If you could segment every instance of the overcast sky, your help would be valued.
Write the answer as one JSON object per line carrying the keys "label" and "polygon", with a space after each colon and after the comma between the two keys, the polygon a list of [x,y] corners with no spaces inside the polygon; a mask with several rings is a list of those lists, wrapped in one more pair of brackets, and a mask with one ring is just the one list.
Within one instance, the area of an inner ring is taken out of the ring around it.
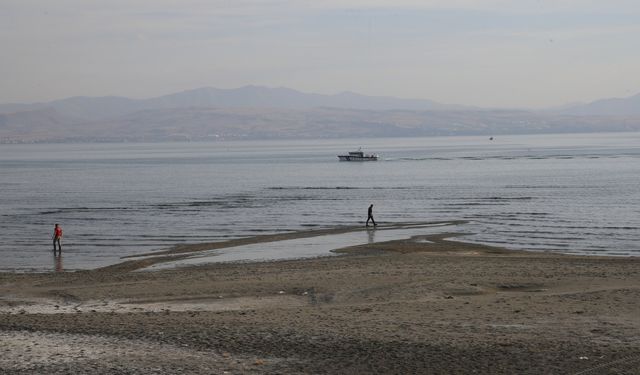
{"label": "overcast sky", "polygon": [[387,0],[317,0],[313,1],[273,0],[103,0],[0,0],[0,102],[26,102],[43,101],[79,95],[96,96],[113,95],[142,98],[207,86],[230,89],[250,84],[293,88],[301,91],[330,94],[348,90],[364,94],[431,99],[439,102],[494,107],[545,107],[609,97],[626,97],[640,92],[640,0]]}

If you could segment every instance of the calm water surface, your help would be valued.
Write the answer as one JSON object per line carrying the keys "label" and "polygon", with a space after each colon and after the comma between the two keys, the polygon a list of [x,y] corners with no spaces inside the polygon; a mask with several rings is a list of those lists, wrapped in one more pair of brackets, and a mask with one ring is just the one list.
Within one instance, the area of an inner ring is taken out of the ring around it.
{"label": "calm water surface", "polygon": [[[121,256],[165,248],[175,243],[215,241],[260,234],[364,223],[368,205],[374,203],[376,219],[384,223],[467,219],[470,223],[446,229],[473,234],[463,238],[468,241],[526,249],[602,255],[640,255],[640,133],[523,136],[475,137],[400,138],[384,139],[194,143],[0,145],[0,228],[4,234],[0,249],[0,270],[40,270],[92,268],[118,262]],[[379,162],[355,163],[338,162],[336,155],[360,147],[382,155]],[[50,251],[53,223],[61,223],[65,233],[63,260],[55,262]]]}

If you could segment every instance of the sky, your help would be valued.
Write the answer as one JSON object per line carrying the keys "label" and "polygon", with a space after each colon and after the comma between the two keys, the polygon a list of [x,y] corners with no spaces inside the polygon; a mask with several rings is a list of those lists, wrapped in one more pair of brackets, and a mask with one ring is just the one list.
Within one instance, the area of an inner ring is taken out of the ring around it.
{"label": "sky", "polygon": [[640,93],[640,0],[321,0],[99,0],[0,0],[0,103],[46,101],[74,96],[120,96],[146,98],[202,87],[233,88],[249,85],[291,88],[305,92],[332,94],[349,91],[363,94],[428,99],[443,103],[506,108],[543,108],[610,97],[626,97]]}

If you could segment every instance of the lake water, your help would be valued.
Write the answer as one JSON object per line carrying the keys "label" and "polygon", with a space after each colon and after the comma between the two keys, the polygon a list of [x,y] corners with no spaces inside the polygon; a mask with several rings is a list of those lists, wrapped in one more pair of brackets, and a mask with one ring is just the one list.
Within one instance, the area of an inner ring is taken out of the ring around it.
{"label": "lake water", "polygon": [[[465,220],[469,223],[445,228],[449,231],[472,233],[463,240],[513,248],[599,255],[640,255],[640,133],[554,135],[482,137],[394,138],[382,139],[189,143],[0,145],[0,228],[4,236],[0,248],[0,270],[49,270],[56,267],[50,250],[53,223],[60,223],[64,230],[64,269],[92,268],[118,262],[121,256],[166,248],[177,243],[210,242],[260,234],[364,224],[368,205],[373,203],[376,220],[382,223]],[[338,162],[336,155],[360,147],[381,154],[381,161],[360,163]]]}

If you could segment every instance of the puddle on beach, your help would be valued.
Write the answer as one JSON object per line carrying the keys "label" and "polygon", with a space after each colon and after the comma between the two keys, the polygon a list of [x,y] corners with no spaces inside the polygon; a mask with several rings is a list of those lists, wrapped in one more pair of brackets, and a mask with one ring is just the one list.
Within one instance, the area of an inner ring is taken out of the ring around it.
{"label": "puddle on beach", "polygon": [[155,264],[141,270],[143,271],[169,269],[180,267],[220,262],[268,261],[336,255],[332,250],[370,243],[407,239],[413,236],[434,234],[441,232],[441,227],[458,224],[453,222],[430,223],[385,226],[381,225],[343,234],[323,235],[312,237],[252,244],[198,252],[187,258]]}
{"label": "puddle on beach", "polygon": [[419,239],[413,242],[420,243],[427,243],[431,244],[435,242],[425,239]]}

